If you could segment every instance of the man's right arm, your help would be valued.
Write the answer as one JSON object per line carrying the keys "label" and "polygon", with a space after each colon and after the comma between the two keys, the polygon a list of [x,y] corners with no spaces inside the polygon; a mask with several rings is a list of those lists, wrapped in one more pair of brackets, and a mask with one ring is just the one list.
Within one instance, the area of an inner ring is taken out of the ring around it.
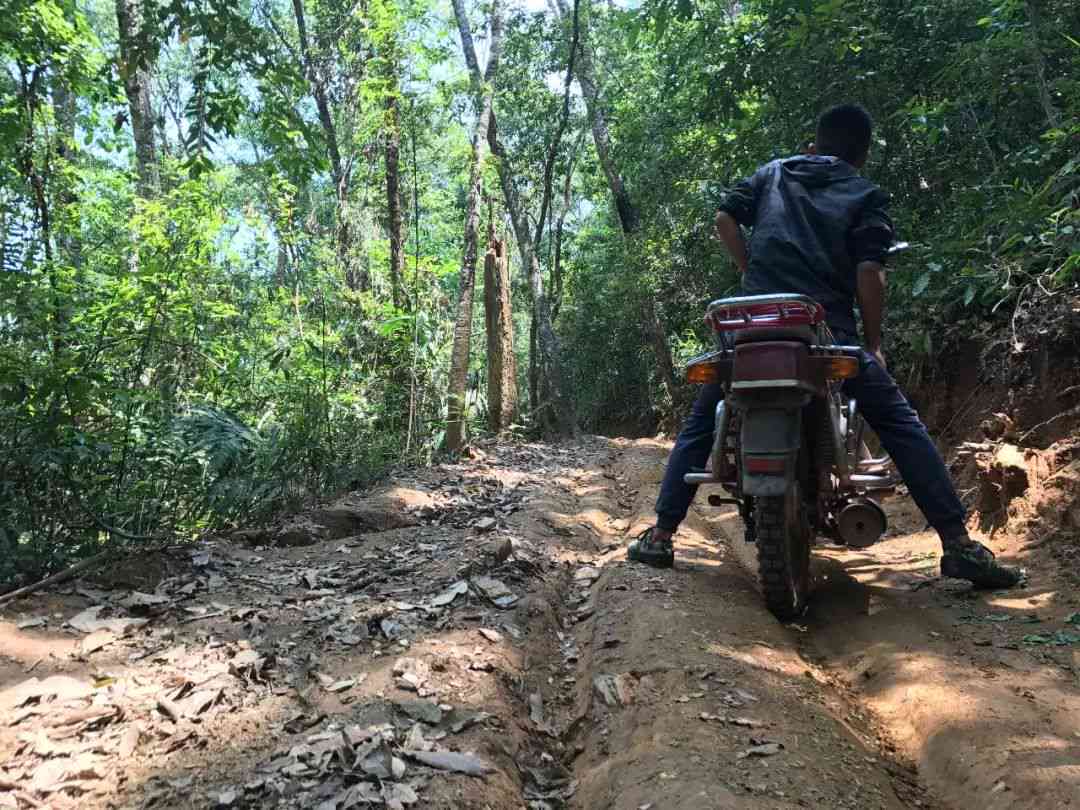
{"label": "man's right arm", "polygon": [[741,181],[725,194],[719,204],[714,224],[717,236],[722,241],[739,272],[745,273],[748,262],[748,251],[746,241],[740,226],[753,227],[757,205],[757,173],[754,176]]}
{"label": "man's right arm", "polygon": [[746,243],[740,227],[734,216],[722,210],[717,212],[715,220],[715,228],[717,235],[723,243],[740,273],[746,273],[748,259]]}
{"label": "man's right arm", "polygon": [[862,315],[865,347],[885,369],[886,365],[882,350],[882,326],[884,314],[884,301],[886,282],[884,267],[881,263],[874,261],[863,261],[857,265],[857,294],[860,311]]}

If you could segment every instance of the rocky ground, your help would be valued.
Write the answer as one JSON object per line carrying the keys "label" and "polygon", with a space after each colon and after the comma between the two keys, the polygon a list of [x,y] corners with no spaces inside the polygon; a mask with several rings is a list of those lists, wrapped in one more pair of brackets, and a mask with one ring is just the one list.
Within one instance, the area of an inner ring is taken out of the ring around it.
{"label": "rocky ground", "polygon": [[[648,521],[668,446],[659,441],[586,438],[570,444],[482,445],[463,461],[422,470],[266,531],[144,556],[0,609],[0,808],[381,807],[679,810],[694,808],[1039,808],[1080,806],[1080,606],[1063,542],[1038,543],[1029,531],[996,530],[989,543],[1027,564],[1032,577],[1019,591],[979,594],[937,577],[935,543],[904,497],[890,504],[894,527],[888,541],[860,553],[824,548],[815,553],[816,597],[803,621],[781,626],[762,607],[736,515],[699,505],[680,535],[678,568],[662,572],[625,563],[624,543]],[[1072,455],[1032,466],[1030,492],[1010,507],[1029,529],[1045,520],[1068,521]]]}

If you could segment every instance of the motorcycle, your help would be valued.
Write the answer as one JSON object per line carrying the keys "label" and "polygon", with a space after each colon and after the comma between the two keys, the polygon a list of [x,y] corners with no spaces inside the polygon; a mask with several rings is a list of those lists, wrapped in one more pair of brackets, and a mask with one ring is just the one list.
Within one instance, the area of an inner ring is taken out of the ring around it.
{"label": "motorcycle", "polygon": [[[836,345],[825,321],[825,308],[803,294],[742,296],[714,301],[708,307],[706,320],[719,337],[719,349],[690,360],[685,373],[692,383],[722,383],[725,393],[716,410],[714,441],[708,468],[686,474],[687,484],[723,487],[731,497],[710,494],[710,505],[735,504],[745,525],[745,541],[756,544],[760,584],[768,610],[783,621],[801,616],[807,606],[810,583],[810,549],[821,537],[852,548],[868,548],[887,534],[887,516],[877,500],[895,491],[897,480],[888,456],[871,457],[864,440],[865,423],[854,400],[843,397],[842,382],[859,374],[863,353],[859,346]],[[902,243],[891,248],[892,254],[908,247]]]}

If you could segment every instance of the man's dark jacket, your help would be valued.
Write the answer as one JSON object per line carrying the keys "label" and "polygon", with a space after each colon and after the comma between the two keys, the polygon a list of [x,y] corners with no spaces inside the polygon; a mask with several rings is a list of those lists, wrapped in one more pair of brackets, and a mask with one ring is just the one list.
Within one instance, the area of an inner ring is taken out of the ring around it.
{"label": "man's dark jacket", "polygon": [[892,223],[886,212],[889,195],[857,173],[855,168],[839,158],[823,156],[797,156],[768,163],[725,195],[719,207],[742,225],[753,229],[749,245],[749,264],[742,283],[747,295],[791,292],[808,295],[825,307],[830,328],[851,338],[857,334],[854,312],[857,264],[866,261],[885,262],[886,251],[895,238]]}

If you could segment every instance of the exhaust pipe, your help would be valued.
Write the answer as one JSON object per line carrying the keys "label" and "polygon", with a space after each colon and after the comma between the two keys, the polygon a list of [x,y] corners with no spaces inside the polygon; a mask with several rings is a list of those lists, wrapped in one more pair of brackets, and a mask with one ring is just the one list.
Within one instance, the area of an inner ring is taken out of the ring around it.
{"label": "exhaust pipe", "polygon": [[865,548],[881,540],[887,530],[887,518],[883,509],[873,500],[866,498],[853,498],[847,502],[837,515],[837,526],[839,537],[847,546],[855,548]]}

